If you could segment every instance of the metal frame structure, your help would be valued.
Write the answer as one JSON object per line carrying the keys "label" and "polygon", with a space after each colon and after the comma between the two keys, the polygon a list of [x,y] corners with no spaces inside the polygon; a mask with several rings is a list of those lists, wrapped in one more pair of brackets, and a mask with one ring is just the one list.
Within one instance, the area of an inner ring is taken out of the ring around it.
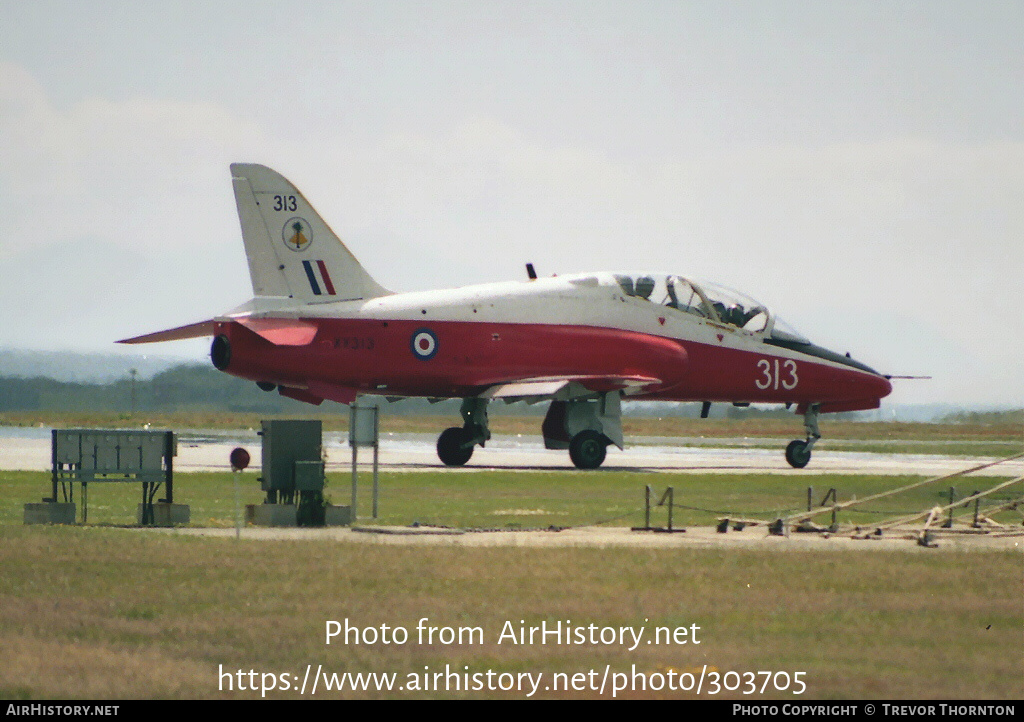
{"label": "metal frame structure", "polygon": [[161,484],[165,485],[166,495],[159,503],[173,503],[173,459],[177,452],[175,433],[169,431],[82,429],[53,429],[52,434],[52,501],[58,501],[58,485],[65,502],[74,502],[73,483],[81,483],[82,523],[87,523],[88,484],[95,482],[105,483],[116,482],[142,483],[142,524],[154,524],[154,498]]}

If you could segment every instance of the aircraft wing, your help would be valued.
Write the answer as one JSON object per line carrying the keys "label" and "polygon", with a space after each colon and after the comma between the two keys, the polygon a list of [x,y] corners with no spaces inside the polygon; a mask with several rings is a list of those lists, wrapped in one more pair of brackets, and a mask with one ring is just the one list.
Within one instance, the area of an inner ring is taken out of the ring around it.
{"label": "aircraft wing", "polygon": [[215,321],[212,319],[204,321],[117,341],[122,344],[140,344],[196,338],[213,335]]}
{"label": "aircraft wing", "polygon": [[509,403],[520,401],[535,403],[549,399],[562,400],[576,399],[616,390],[620,390],[627,396],[638,393],[648,386],[660,384],[661,380],[656,378],[635,376],[565,376],[567,377],[525,379],[491,386],[479,395],[483,398],[500,398]]}

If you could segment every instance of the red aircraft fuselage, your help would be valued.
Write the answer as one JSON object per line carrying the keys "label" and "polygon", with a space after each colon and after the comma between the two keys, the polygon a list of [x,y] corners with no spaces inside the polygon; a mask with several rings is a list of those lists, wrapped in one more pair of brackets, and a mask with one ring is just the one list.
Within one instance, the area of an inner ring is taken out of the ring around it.
{"label": "red aircraft fuselage", "polygon": [[[874,408],[891,390],[890,381],[859,363],[804,342],[779,346],[764,328],[754,331],[625,293],[610,273],[589,276],[543,279],[512,284],[495,284],[422,294],[399,294],[367,302],[342,302],[318,307],[318,315],[276,319],[272,329],[252,327],[250,319],[217,321],[215,335],[222,338],[218,368],[241,377],[280,386],[300,398],[349,400],[360,394],[445,398],[478,396],[493,387],[529,380],[574,378],[596,394],[622,388],[632,398],[690,401],[820,404],[822,412]],[[554,323],[561,305],[580,309],[581,323]]]}

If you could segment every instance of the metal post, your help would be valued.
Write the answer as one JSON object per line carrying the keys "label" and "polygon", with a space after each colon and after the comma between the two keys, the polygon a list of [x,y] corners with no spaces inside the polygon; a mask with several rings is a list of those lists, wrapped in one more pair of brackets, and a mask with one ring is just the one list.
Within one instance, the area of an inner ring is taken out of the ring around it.
{"label": "metal post", "polygon": [[152,523],[151,505],[147,501],[147,494],[149,483],[144,481],[142,484],[142,490],[141,509],[142,507],[141,524],[144,526]]}
{"label": "metal post", "polygon": [[373,451],[373,506],[372,515],[374,519],[378,519],[378,489],[379,475],[378,462],[379,444],[374,444]]}
{"label": "metal post", "polygon": [[807,511],[811,511],[812,507],[813,487],[808,485],[807,492]]}
{"label": "metal post", "polygon": [[240,470],[236,468],[233,468],[234,494],[234,510],[236,534],[236,539],[240,539],[240,530],[241,526],[240,513],[240,499],[239,480]]}
{"label": "metal post", "polygon": [[[51,430],[51,472],[52,492],[51,496],[54,503],[58,502],[57,485],[58,487],[58,468],[56,448],[56,430]],[[64,496],[66,500],[67,494],[65,490]]]}
{"label": "metal post", "polygon": [[166,501],[169,505],[174,503],[173,494],[173,473],[174,443],[174,432],[168,431],[166,434],[166,445],[165,449],[166,467]]}
{"label": "metal post", "polygon": [[645,488],[645,528],[650,529],[651,525],[650,521],[651,509],[651,492],[652,490],[651,485],[647,484]]}
{"label": "metal post", "polygon": [[358,447],[358,443],[352,443],[352,478],[351,501],[351,520],[354,525],[357,518],[357,496],[358,474],[357,465]]}
{"label": "metal post", "polygon": [[[350,406],[349,429],[349,442],[353,449],[352,464],[352,497],[351,514],[353,522],[357,517],[357,487],[358,471],[357,466],[358,460],[357,449],[360,445],[373,447],[373,478],[372,501],[372,515],[374,519],[378,518],[379,512],[379,407],[359,407],[354,404]],[[365,426],[364,421],[370,422]]]}
{"label": "metal post", "polygon": [[244,448],[238,447],[230,453],[230,462],[234,478],[235,523],[236,529],[236,539],[240,539],[240,530],[241,526],[240,513],[240,496],[239,481],[241,471],[247,468],[251,458],[248,452]]}

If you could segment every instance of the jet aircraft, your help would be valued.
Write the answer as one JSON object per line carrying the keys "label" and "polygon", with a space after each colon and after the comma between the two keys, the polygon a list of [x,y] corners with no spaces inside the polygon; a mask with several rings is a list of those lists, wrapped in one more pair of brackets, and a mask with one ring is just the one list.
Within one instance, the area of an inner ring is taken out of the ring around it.
{"label": "jet aircraft", "polygon": [[721,286],[670,273],[589,273],[538,278],[529,264],[527,280],[421,292],[393,293],[374,280],[291,182],[269,168],[254,164],[231,164],[232,181],[254,295],[246,304],[209,320],[120,341],[139,344],[212,335],[211,360],[216,369],[256,382],[262,389],[316,405],[328,400],[350,405],[359,396],[461,398],[462,425],[445,429],[438,438],[437,453],[444,465],[461,466],[490,438],[487,410],[490,401],[551,402],[541,427],[546,448],[567,450],[576,467],[587,469],[602,465],[609,445],[624,448],[620,404],[623,398],[702,402],[705,417],[712,402],[785,404],[803,415],[806,436],[789,443],[784,456],[793,467],[804,468],[819,437],[818,414],[875,408],[892,389],[889,378],[848,356],[816,346],[755,300]]}

